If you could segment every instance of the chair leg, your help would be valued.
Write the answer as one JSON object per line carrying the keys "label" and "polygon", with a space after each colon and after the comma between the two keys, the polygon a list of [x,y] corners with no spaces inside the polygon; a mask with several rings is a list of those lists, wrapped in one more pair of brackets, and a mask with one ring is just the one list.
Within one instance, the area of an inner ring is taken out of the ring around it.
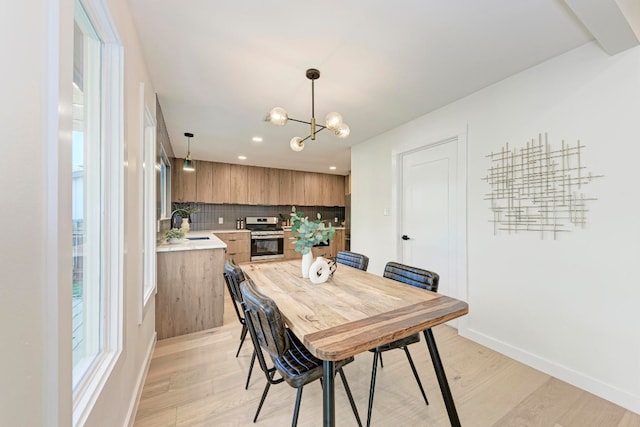
{"label": "chair leg", "polygon": [[374,351],[374,355],[372,371],[371,377],[370,390],[368,406],[367,417],[367,427],[371,426],[370,425],[372,412],[372,407],[374,396],[375,384],[377,369],[378,359],[380,355],[379,351]]}
{"label": "chair leg", "polygon": [[240,339],[240,343],[236,353],[236,358],[237,358],[242,347],[248,330],[245,323],[243,326]]}
{"label": "chair leg", "polygon": [[380,364],[381,368],[385,368],[384,367],[383,361],[382,354],[381,352],[378,353],[379,355]]}
{"label": "chair leg", "polygon": [[253,420],[254,424],[256,422],[259,415],[259,413],[264,402],[267,394],[269,390],[271,384],[268,382],[267,382],[264,390],[258,407],[254,418]]}
{"label": "chair leg", "polygon": [[302,386],[297,389],[297,393],[296,398],[294,410],[292,422],[292,427],[296,427],[297,425],[298,418],[303,387]]}
{"label": "chair leg", "polygon": [[245,386],[245,390],[249,389],[248,388],[252,372],[253,367],[255,362],[256,356],[257,356],[255,348],[254,349],[251,360],[247,378]]}
{"label": "chair leg", "polygon": [[360,418],[349,386],[345,375],[342,368],[341,367],[338,371],[339,373],[344,386],[352,409],[357,421],[359,427],[362,427],[361,419]]}
{"label": "chair leg", "polygon": [[408,348],[406,345],[405,347],[403,347],[413,373],[415,378],[417,382],[423,397],[426,404],[429,405],[429,403],[419,377],[413,361]]}

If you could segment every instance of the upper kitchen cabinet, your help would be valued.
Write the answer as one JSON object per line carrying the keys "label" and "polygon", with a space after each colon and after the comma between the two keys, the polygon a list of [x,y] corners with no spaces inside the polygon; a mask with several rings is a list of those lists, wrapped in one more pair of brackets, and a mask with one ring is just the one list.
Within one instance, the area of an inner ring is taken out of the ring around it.
{"label": "upper kitchen cabinet", "polygon": [[244,165],[230,164],[229,166],[230,184],[229,189],[230,193],[228,203],[235,204],[249,204],[248,189],[249,188],[248,181],[249,167]]}
{"label": "upper kitchen cabinet", "polygon": [[213,165],[211,162],[199,161],[196,166],[196,202],[213,203]]}
{"label": "upper kitchen cabinet", "polygon": [[248,167],[248,204],[261,205],[280,205],[280,169],[257,167]]}
{"label": "upper kitchen cabinet", "polygon": [[212,189],[213,191],[211,203],[219,204],[228,203],[230,199],[230,189],[231,185],[230,176],[230,164],[214,162],[212,163],[213,171],[212,175],[213,179]]}
{"label": "upper kitchen cabinet", "polygon": [[[172,191],[172,202],[193,202],[197,201],[197,194],[196,189],[197,175],[194,171],[189,172],[183,170],[183,159],[175,158],[171,159],[172,165],[171,169]],[[196,171],[198,168],[198,164],[196,164]]]}

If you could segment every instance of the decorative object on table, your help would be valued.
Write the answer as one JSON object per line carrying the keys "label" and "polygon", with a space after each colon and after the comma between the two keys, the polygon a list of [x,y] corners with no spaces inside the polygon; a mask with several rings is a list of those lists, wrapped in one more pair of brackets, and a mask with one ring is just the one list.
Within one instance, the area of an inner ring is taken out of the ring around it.
{"label": "decorative object on table", "polygon": [[312,68],[306,70],[306,76],[311,82],[311,117],[310,121],[306,121],[290,118],[284,108],[280,107],[274,107],[266,117],[264,121],[269,121],[273,124],[279,126],[284,126],[289,120],[310,125],[310,133],[306,138],[296,137],[292,138],[290,142],[290,148],[294,151],[298,152],[304,150],[304,142],[308,139],[315,140],[317,133],[325,129],[331,130],[339,138],[343,139],[348,137],[350,132],[349,126],[344,123],[341,115],[336,112],[331,112],[327,114],[324,126],[316,123],[315,115],[314,96],[314,83],[320,76],[319,70]]}
{"label": "decorative object on table", "polygon": [[510,148],[508,143],[498,152],[488,154],[491,161],[487,176],[483,178],[490,185],[490,192],[485,195],[485,200],[491,200],[490,209],[493,213],[494,236],[501,230],[510,233],[527,232],[538,232],[543,239],[546,232],[556,240],[558,233],[572,231],[565,226],[572,224],[584,228],[586,223],[587,201],[598,200],[584,195],[583,187],[603,175],[593,175],[587,171],[581,160],[585,146],[578,141],[574,147],[562,140],[560,148],[550,146],[546,132],[543,141],[540,133],[537,142],[533,139],[521,148]]}
{"label": "decorative object on table", "polygon": [[165,237],[167,241],[167,243],[171,244],[175,244],[180,242],[181,241],[179,240],[184,238],[185,234],[181,229],[177,228],[172,228],[165,233]]}
{"label": "decorative object on table", "polygon": [[318,257],[311,265],[309,269],[309,278],[312,283],[317,284],[323,283],[327,281],[331,274],[331,270],[328,262],[322,257]]}
{"label": "decorative object on table", "polygon": [[295,251],[302,254],[302,278],[309,278],[309,269],[313,260],[312,247],[321,243],[326,243],[334,237],[335,229],[330,222],[327,227],[322,221],[320,213],[318,213],[315,220],[310,220],[301,212],[296,212],[295,206],[292,206],[291,219],[291,237],[295,242]]}
{"label": "decorative object on table", "polygon": [[183,136],[187,137],[188,147],[188,151],[187,155],[184,160],[183,165],[183,170],[189,172],[191,172],[195,171],[195,161],[191,158],[190,147],[190,140],[194,135],[193,133],[185,132]]}
{"label": "decorative object on table", "polygon": [[336,258],[337,257],[331,257],[327,259],[330,271],[329,277],[332,278],[334,274],[337,269],[338,264]]}

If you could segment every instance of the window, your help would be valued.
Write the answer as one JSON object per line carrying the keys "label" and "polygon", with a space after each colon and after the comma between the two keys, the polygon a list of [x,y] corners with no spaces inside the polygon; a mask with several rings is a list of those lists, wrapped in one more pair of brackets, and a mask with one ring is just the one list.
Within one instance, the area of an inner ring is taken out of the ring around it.
{"label": "window", "polygon": [[72,360],[73,368],[74,424],[82,424],[115,364],[121,348],[122,324],[122,194],[122,82],[121,49],[117,36],[103,29],[113,29],[104,0],[76,0],[75,7],[73,64],[72,207],[73,239],[72,307],[73,347]]}
{"label": "window", "polygon": [[160,197],[160,207],[159,218],[169,218],[171,211],[171,165],[163,146],[160,145],[161,154],[160,155],[160,175],[159,179]]}
{"label": "window", "polygon": [[144,84],[140,83],[140,99],[142,110],[142,135],[140,157],[143,161],[141,172],[142,216],[142,263],[143,267],[142,282],[142,305],[138,323],[142,323],[146,306],[148,302],[155,293],[156,287],[156,227],[157,221],[156,214],[157,210],[156,203],[156,125],[150,109],[145,105]]}

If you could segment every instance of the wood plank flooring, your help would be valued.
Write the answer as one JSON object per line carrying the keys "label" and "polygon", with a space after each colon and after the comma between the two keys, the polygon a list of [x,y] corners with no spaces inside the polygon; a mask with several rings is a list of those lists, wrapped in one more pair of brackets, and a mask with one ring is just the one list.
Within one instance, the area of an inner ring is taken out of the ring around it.
{"label": "wood plank flooring", "polygon": [[[640,416],[611,403],[458,336],[456,330],[444,325],[433,328],[462,424],[466,427],[500,426],[583,427],[640,427]],[[234,358],[239,340],[240,328],[226,293],[224,326],[157,342],[136,415],[135,427],[194,426],[250,426],[265,383],[264,375],[256,364],[249,389],[243,390],[252,350],[249,336],[238,358]],[[409,347],[421,377],[431,405],[425,406],[403,352],[395,351],[383,353],[384,369],[378,369],[372,426],[449,426],[448,418],[424,340]],[[284,383],[271,387],[256,426],[290,426],[295,397],[295,390]],[[344,368],[363,423],[366,420],[372,353],[357,355],[354,362]],[[320,382],[310,384],[304,389],[298,425],[302,427],[320,426],[322,422],[322,399]],[[336,379],[336,418],[338,426],[356,426],[341,380]]]}

